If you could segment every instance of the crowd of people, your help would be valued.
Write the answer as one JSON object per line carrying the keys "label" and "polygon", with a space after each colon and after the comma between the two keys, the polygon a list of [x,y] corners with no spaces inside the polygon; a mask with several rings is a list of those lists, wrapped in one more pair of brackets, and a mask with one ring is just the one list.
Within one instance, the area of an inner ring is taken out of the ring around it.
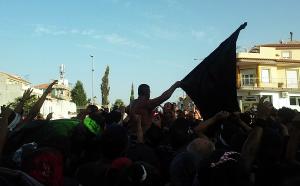
{"label": "crowd of people", "polygon": [[[25,115],[23,111],[24,103],[30,98],[31,90],[25,91],[17,106],[12,110],[9,105],[1,107],[0,130],[0,185],[60,186],[64,185],[77,186],[161,186],[272,186],[300,186],[300,158],[299,154],[300,130],[300,115],[297,111],[287,108],[275,109],[272,104],[262,97],[255,112],[238,112],[231,113],[221,110],[212,117],[203,121],[192,112],[176,110],[176,105],[166,102],[176,89],[180,87],[181,81],[175,83],[159,97],[150,100],[150,87],[145,84],[140,85],[138,91],[138,98],[130,103],[126,108],[114,108],[110,112],[93,105],[88,105],[86,109],[74,118],[70,119],[51,120],[51,115],[45,119],[37,117],[40,109],[47,95],[52,90],[53,82],[35,104],[29,113]],[[157,110],[161,105],[162,111]]]}

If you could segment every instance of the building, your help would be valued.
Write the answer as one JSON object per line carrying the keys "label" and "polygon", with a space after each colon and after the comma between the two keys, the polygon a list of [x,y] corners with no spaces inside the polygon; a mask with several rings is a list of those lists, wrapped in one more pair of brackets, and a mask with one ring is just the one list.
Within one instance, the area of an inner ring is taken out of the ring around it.
{"label": "building", "polygon": [[[53,86],[53,89],[51,93],[47,96],[45,101],[41,108],[40,112],[45,118],[49,113],[53,112],[53,119],[68,118],[69,118],[76,113],[76,104],[70,101],[71,99],[71,95],[69,86],[62,83],[62,81],[59,81],[58,84]],[[33,88],[42,90],[43,93],[46,90],[50,83],[46,83],[44,84],[37,85]]]}
{"label": "building", "polygon": [[[40,112],[45,118],[49,113],[53,112],[53,119],[68,118],[76,115],[76,104],[71,101],[71,92],[68,80],[64,79],[64,67],[62,64],[60,67],[60,79],[58,80],[58,84],[54,85],[51,93],[47,96],[45,101],[40,110]],[[43,92],[46,90],[50,83],[41,84],[33,87],[29,87],[31,83],[23,79],[19,76],[10,74],[4,72],[0,72],[0,105],[8,104],[9,103],[15,101],[16,98],[21,97],[26,89],[31,88],[33,89],[32,95],[36,95],[38,98],[42,96]]]}
{"label": "building", "polygon": [[8,104],[9,103],[14,101],[15,99],[16,98],[22,96],[24,91],[30,87],[30,82],[24,79],[19,76],[3,72],[0,72],[0,105]]}
{"label": "building", "polygon": [[240,108],[244,111],[256,106],[259,100],[259,97],[266,95],[273,104],[275,108],[288,107],[300,111],[300,88],[299,81],[300,59],[300,42],[292,40],[288,42],[281,42],[273,44],[266,44],[254,46],[250,51],[237,53],[237,92]]}
{"label": "building", "polygon": [[[76,116],[76,104],[72,102],[71,101],[71,89],[69,85],[68,81],[64,76],[65,72],[65,68],[63,64],[60,67],[60,79],[59,79],[57,84],[53,86],[53,88],[52,92],[48,95],[47,96],[45,101],[43,105],[40,110],[40,112],[45,118],[48,114],[53,112],[53,119],[68,118],[73,117],[71,116]],[[43,92],[46,90],[50,83],[43,83],[45,84],[36,85],[34,88],[41,90]]]}

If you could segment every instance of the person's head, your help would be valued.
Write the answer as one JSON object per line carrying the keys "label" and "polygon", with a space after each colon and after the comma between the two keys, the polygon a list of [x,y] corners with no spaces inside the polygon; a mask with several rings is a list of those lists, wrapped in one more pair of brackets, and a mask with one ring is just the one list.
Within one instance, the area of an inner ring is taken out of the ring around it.
{"label": "person's head", "polygon": [[119,185],[130,186],[147,186],[154,185],[159,186],[163,185],[161,181],[161,178],[159,172],[156,168],[151,165],[141,161],[137,161],[133,163],[122,172],[119,178]]}
{"label": "person's head", "polygon": [[155,147],[159,145],[162,140],[164,136],[164,134],[162,130],[158,126],[154,125],[152,125],[145,133],[144,137],[145,143],[151,147]]}
{"label": "person's head", "polygon": [[97,123],[97,125],[98,125],[102,128],[100,129],[104,129],[105,121],[106,116],[105,113],[103,113],[99,111],[96,111],[91,113],[90,112],[89,117]]}
{"label": "person's head", "polygon": [[224,120],[220,127],[220,133],[218,137],[218,142],[219,140],[221,146],[226,148],[226,149],[230,148],[229,149],[239,152],[241,151],[243,144],[247,137],[247,134],[243,132],[243,131],[239,126],[237,119],[234,115],[230,115],[226,120]]}
{"label": "person's head", "polygon": [[174,121],[176,118],[175,110],[175,106],[172,103],[168,102],[164,104],[163,109],[163,118],[164,122],[169,122],[169,123]]}
{"label": "person's head", "polygon": [[211,154],[209,158],[201,160],[198,166],[197,177],[198,185],[205,186],[232,186],[249,185],[249,180],[248,182],[247,175],[243,170],[243,168],[240,163],[240,158],[241,160],[240,154],[232,151],[230,152],[216,151]]}
{"label": "person's head", "polygon": [[21,168],[21,169],[41,183],[47,185],[51,186],[58,185],[63,185],[63,155],[57,150],[52,148],[48,148],[44,147],[46,148],[40,148],[24,157],[22,161]]}
{"label": "person's head", "polygon": [[185,113],[181,110],[177,110],[176,113],[176,118],[185,118]]}
{"label": "person's head", "polygon": [[100,142],[101,150],[104,156],[109,159],[113,160],[114,159],[122,156],[126,151],[128,147],[128,137],[126,129],[124,127],[117,125],[113,126],[110,126],[112,127],[106,129],[102,134],[100,138]]}
{"label": "person's head", "polygon": [[174,157],[170,165],[169,169],[170,179],[171,185],[178,186],[189,186],[193,185],[194,179],[197,172],[197,165],[199,162],[200,158],[195,154],[188,152],[181,152]]}
{"label": "person's head", "polygon": [[108,115],[107,113],[106,119],[105,117],[106,123],[107,125],[116,124],[121,120],[122,116],[121,112],[118,111],[118,110],[115,110],[111,111]]}
{"label": "person's head", "polygon": [[189,120],[180,118],[178,119],[176,119],[172,124],[170,128],[170,136],[171,144],[174,149],[178,149],[188,144],[195,136],[192,129],[191,128],[192,123]]}
{"label": "person's head", "polygon": [[266,165],[273,164],[279,162],[282,154],[284,150],[284,139],[280,132],[275,129],[274,129],[271,127],[265,127],[263,133],[260,144],[260,146],[258,154],[258,160],[262,163]]}
{"label": "person's head", "polygon": [[291,109],[286,107],[283,107],[279,109],[278,112],[278,116],[279,122],[282,122],[280,123],[287,125],[285,124],[291,123],[293,119],[296,115],[296,112],[295,111]]}
{"label": "person's head", "polygon": [[204,157],[208,157],[215,149],[215,145],[206,137],[200,137],[202,138],[197,138],[192,141],[187,147],[187,151],[198,155],[203,158]]}
{"label": "person's head", "polygon": [[187,115],[187,119],[191,121],[193,121],[195,119],[194,114],[194,112],[193,111],[189,111]]}
{"label": "person's head", "polygon": [[138,96],[141,97],[146,97],[148,100],[150,97],[150,89],[149,85],[145,84],[141,84],[138,88]]}
{"label": "person's head", "polygon": [[95,105],[88,105],[86,109],[88,114],[90,114],[98,111],[98,107]]}

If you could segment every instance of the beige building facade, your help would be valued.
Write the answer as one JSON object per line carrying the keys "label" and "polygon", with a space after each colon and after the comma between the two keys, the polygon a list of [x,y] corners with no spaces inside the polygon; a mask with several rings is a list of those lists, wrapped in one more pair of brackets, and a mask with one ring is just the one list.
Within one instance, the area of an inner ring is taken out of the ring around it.
{"label": "beige building facade", "polygon": [[275,108],[288,107],[300,111],[300,86],[299,82],[300,58],[300,42],[294,41],[282,42],[275,44],[268,44],[258,45],[252,48],[250,51],[237,53],[237,91],[240,108],[244,111],[256,106],[260,96],[268,96],[269,101],[271,101]]}

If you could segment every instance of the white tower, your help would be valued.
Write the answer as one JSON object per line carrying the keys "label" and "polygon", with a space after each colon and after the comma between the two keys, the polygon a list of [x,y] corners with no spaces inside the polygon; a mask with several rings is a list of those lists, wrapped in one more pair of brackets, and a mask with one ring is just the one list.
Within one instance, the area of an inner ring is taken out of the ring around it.
{"label": "white tower", "polygon": [[60,79],[63,80],[64,80],[65,71],[65,67],[63,63],[62,65],[61,63],[59,72],[60,74]]}
{"label": "white tower", "polygon": [[68,80],[65,79],[65,65],[63,64],[61,64],[59,68],[60,79],[59,80],[59,84],[66,85],[64,86],[68,87]]}

